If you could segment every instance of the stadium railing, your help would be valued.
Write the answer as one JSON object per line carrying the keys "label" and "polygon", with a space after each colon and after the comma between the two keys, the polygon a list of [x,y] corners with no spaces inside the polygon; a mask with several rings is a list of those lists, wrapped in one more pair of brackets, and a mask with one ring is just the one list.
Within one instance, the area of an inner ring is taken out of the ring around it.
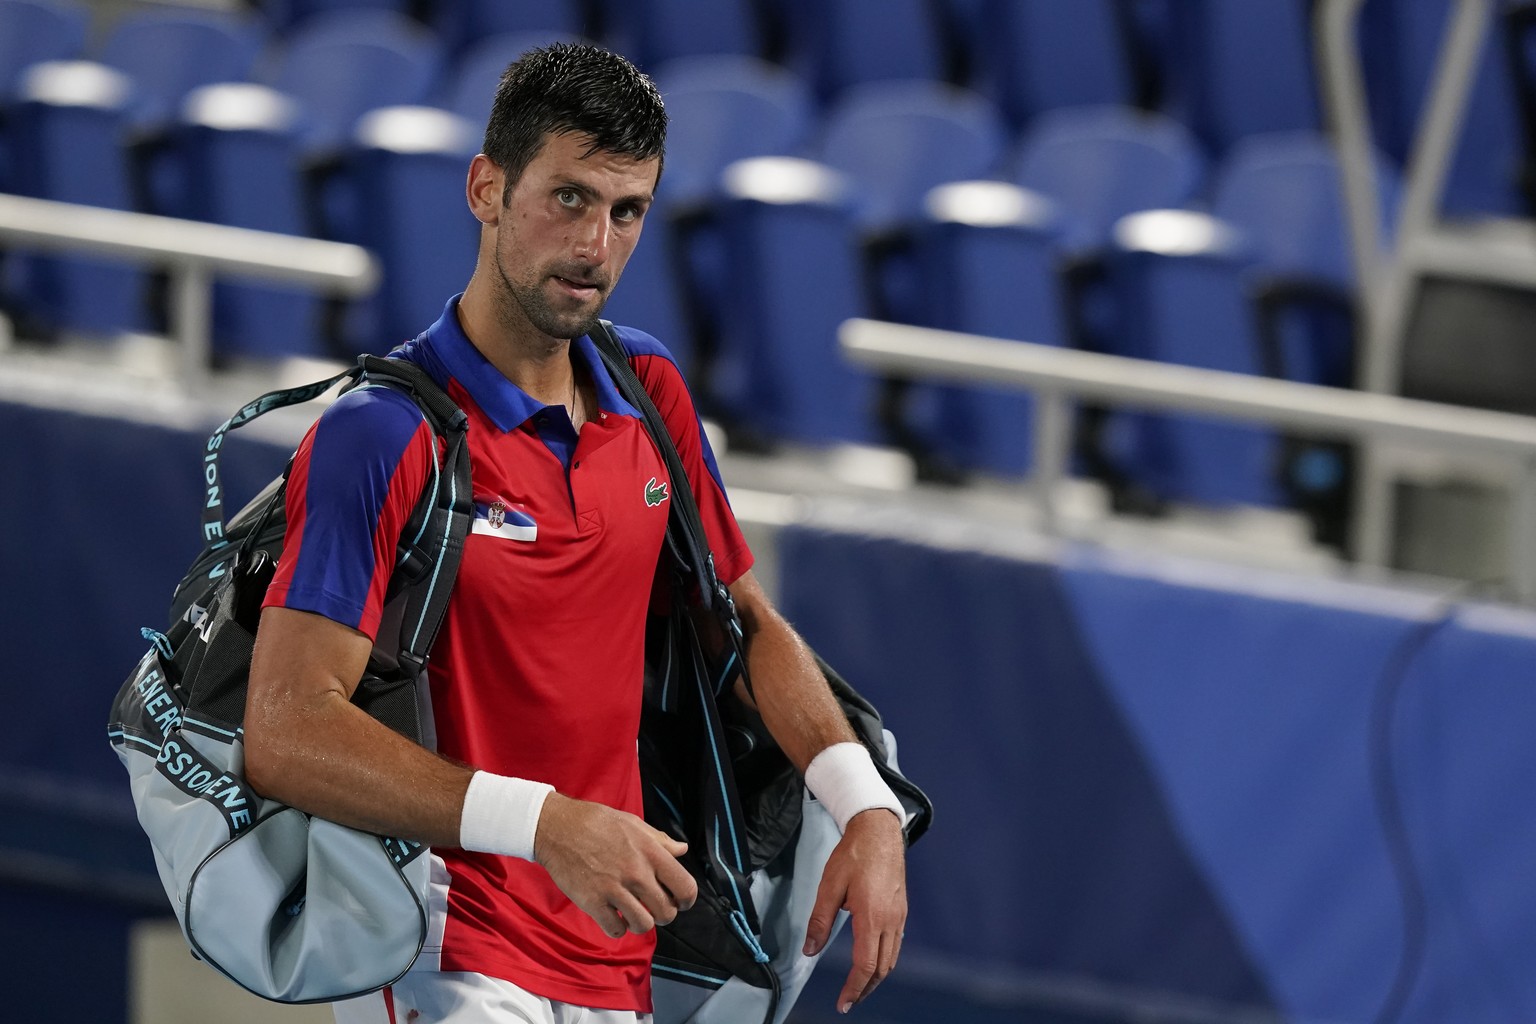
{"label": "stadium railing", "polygon": [[[1043,531],[1056,535],[1060,522],[1052,503],[1057,484],[1067,475],[1072,440],[1072,401],[1085,399],[1143,408],[1205,414],[1270,424],[1312,436],[1343,437],[1377,446],[1429,450],[1498,461],[1509,468],[1514,498],[1510,545],[1511,593],[1521,603],[1536,603],[1536,418],[1260,377],[854,318],[839,328],[843,353],[856,364],[876,370],[930,378],[1024,389],[1035,394],[1032,480]],[[1374,554],[1389,550],[1390,544],[1374,537],[1354,549]],[[1390,524],[1370,518],[1372,529],[1390,529]],[[1385,559],[1360,559],[1366,565],[1385,565]]]}
{"label": "stadium railing", "polygon": [[[1527,289],[1536,285],[1536,225],[1525,219],[1493,218],[1456,222],[1441,218],[1440,208],[1484,49],[1495,31],[1500,8],[1496,0],[1457,0],[1449,6],[1444,32],[1397,208],[1384,214],[1396,222],[1387,226],[1372,174],[1371,125],[1361,54],[1361,18],[1366,0],[1323,0],[1314,10],[1319,76],[1341,161],[1364,325],[1360,357],[1364,389],[1385,393],[1399,389],[1403,376],[1404,348],[1422,279],[1431,276],[1492,283]],[[1365,561],[1378,564],[1386,560],[1396,497],[1391,454],[1368,447],[1361,452],[1357,478],[1355,547]],[[1531,525],[1524,517],[1519,522],[1523,531]]]}
{"label": "stadium railing", "polygon": [[324,293],[353,298],[368,295],[378,287],[381,272],[376,258],[366,249],[353,245],[126,211],[97,208],[0,193],[0,243],[8,248],[67,252],[105,257],[138,265],[165,269],[170,274],[170,332],[179,345],[182,382],[193,390],[209,370],[212,341],[212,288],[215,277],[247,278],[306,287]]}

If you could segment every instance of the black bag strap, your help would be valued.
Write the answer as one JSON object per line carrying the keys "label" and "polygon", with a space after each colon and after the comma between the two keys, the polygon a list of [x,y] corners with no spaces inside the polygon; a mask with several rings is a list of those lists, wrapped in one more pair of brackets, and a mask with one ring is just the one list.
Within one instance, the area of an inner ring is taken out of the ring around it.
{"label": "black bag strap", "polygon": [[[688,474],[663,417],[634,372],[611,324],[603,320],[590,336],[623,397],[639,410],[673,480],[668,535],[676,566],[695,577],[700,604],[714,612],[732,648],[716,673],[700,667],[689,674],[696,682],[709,769],[703,772],[703,849],[714,854],[700,859],[718,894],[729,901],[728,922],[745,948],[759,963],[768,961],[759,941],[760,924],[749,894],[751,867],[748,862],[749,839],[717,698],[737,673],[747,680],[742,628],[727,586],[719,581]],[[703,654],[695,644],[693,650],[678,654],[698,659]]]}
{"label": "black bag strap", "polygon": [[391,580],[391,589],[404,588],[406,603],[399,640],[399,659],[413,676],[422,673],[447,609],[463,548],[473,517],[473,502],[467,416],[424,370],[409,361],[365,355],[359,361],[363,383],[393,387],[410,395],[425,415],[435,435],[444,442],[440,470],[435,462],[430,501],[424,497],[400,541],[398,558]]}
{"label": "black bag strap", "polygon": [[662,456],[673,482],[668,539],[680,564],[694,575],[701,604],[716,614],[735,652],[749,690],[744,653],[742,628],[728,587],[719,580],[690,480],[666,423],[643,384],[635,374],[610,321],[599,321],[598,329],[591,336],[624,399],[641,412],[648,431]]}
{"label": "black bag strap", "polygon": [[307,402],[319,396],[343,379],[357,377],[361,372],[361,366],[354,366],[322,380],[300,386],[268,392],[247,403],[215,429],[206,443],[203,460],[206,498],[201,515],[201,525],[205,553],[227,546],[221,462],[224,438],[227,433],[244,425],[275,409]]}
{"label": "black bag strap", "polygon": [[[406,735],[419,736],[415,684],[423,672],[447,609],[473,513],[467,416],[422,368],[404,359],[362,355],[354,366],[320,381],[267,393],[248,403],[216,429],[205,446],[204,471],[208,497],[202,513],[205,556],[224,559],[214,572],[260,570],[252,556],[268,522],[285,500],[288,470],[274,484],[248,530],[244,514],[236,519],[239,553],[230,559],[221,550],[232,542],[224,516],[220,464],[224,435],[275,409],[312,400],[340,381],[350,380],[354,386],[382,385],[406,393],[422,413],[443,449],[434,453],[432,476],[402,533],[386,597],[404,600],[392,664],[371,665],[356,699],[376,718]],[[213,699],[207,694],[200,694],[191,703]]]}

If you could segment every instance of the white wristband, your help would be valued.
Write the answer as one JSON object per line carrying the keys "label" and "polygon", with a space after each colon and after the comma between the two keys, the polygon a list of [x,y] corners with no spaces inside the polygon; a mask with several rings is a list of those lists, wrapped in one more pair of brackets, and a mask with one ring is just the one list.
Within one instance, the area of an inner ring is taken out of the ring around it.
{"label": "white wristband", "polygon": [[834,818],[840,831],[844,830],[853,816],[864,810],[875,808],[885,808],[895,813],[899,821],[905,822],[905,811],[896,796],[879,774],[867,749],[860,742],[839,742],[825,748],[813,758],[805,773],[806,786]]}
{"label": "white wristband", "polygon": [[543,803],[554,787],[543,783],[478,771],[472,777],[464,798],[460,827],[460,847],[466,850],[517,857],[528,860],[533,860],[535,835]]}

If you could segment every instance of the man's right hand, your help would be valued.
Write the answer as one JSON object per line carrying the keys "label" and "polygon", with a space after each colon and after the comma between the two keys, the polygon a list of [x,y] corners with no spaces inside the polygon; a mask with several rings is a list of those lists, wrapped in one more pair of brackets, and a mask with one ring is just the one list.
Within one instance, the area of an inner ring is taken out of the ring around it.
{"label": "man's right hand", "polygon": [[695,880],[677,859],[687,851],[687,844],[675,840],[634,815],[600,804],[569,798],[552,791],[543,804],[534,840],[534,859],[546,869],[558,887],[611,937],[618,938],[628,931],[639,934],[672,921],[679,912],[690,908],[698,895]]}

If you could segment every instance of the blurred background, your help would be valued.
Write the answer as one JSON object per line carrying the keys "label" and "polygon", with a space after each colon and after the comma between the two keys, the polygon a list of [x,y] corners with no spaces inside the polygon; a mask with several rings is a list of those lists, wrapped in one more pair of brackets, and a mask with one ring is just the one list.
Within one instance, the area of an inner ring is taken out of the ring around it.
{"label": "blurred background", "polygon": [[[607,316],[660,337],[688,374],[764,579],[792,620],[887,716],[907,771],[936,801],[935,828],[910,854],[911,918],[900,969],[855,1016],[870,1024],[925,1022],[1515,1022],[1536,1020],[1536,821],[1525,801],[1536,781],[1536,359],[1536,4],[1517,0],[435,0],[0,0],[0,622],[13,643],[3,690],[12,731],[0,754],[0,915],[12,939],[0,973],[7,1018],[103,1024],[330,1020],[327,1010],[262,1005],[190,958],[170,916],[104,728],[108,707],[199,545],[203,442],[213,427],[256,393],[311,380],[417,334],[469,278],[478,233],[461,191],[502,68],[531,45],[585,37],[625,53],[659,82],[674,121],[659,199]],[[279,471],[319,403],[274,414],[230,439],[223,472],[236,506]],[[800,1024],[828,1020],[848,953],[835,947],[795,1014]]]}

